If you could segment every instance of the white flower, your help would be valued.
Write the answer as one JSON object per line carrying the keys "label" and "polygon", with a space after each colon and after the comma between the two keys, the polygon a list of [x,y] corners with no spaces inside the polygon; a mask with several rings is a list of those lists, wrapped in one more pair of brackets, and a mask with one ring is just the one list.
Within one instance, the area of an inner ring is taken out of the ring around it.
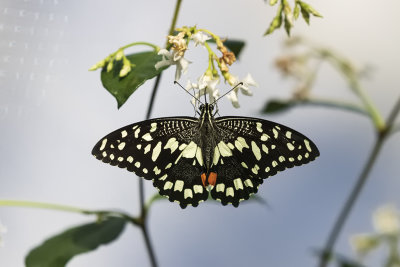
{"label": "white flower", "polygon": [[2,238],[2,234],[3,234],[7,233],[7,229],[1,222],[0,220],[0,247],[3,247],[4,245],[3,239]]}
{"label": "white flower", "polygon": [[163,67],[171,65],[176,65],[175,80],[179,80],[182,74],[187,72],[188,66],[190,62],[191,61],[189,61],[183,57],[177,57],[177,59],[176,59],[174,54],[176,53],[175,49],[172,53],[165,49],[161,49],[157,54],[162,55],[163,59],[155,64],[155,67],[157,70]]}
{"label": "white flower", "polygon": [[374,248],[379,244],[379,239],[375,237],[370,234],[359,234],[351,236],[350,241],[351,246],[354,251],[359,254],[364,255],[366,254]]}
{"label": "white flower", "polygon": [[204,43],[208,40],[212,38],[207,35],[201,32],[198,32],[192,35],[192,39],[194,40],[195,44],[196,47],[199,44],[204,45]]}
{"label": "white flower", "polygon": [[[254,80],[250,74],[249,74],[241,81],[243,84],[236,87],[231,93],[227,95],[227,97],[232,103],[232,104],[235,108],[239,108],[240,107],[238,99],[238,94],[239,88],[243,95],[252,96],[253,93],[249,87],[250,86],[258,86],[258,85]],[[230,75],[228,81],[228,82],[231,86],[235,86],[240,83],[239,82],[238,78],[236,76]]]}
{"label": "white flower", "polygon": [[392,235],[394,234],[396,235],[400,233],[400,229],[399,214],[398,210],[392,205],[386,205],[377,209],[373,214],[373,223],[375,228],[377,232],[384,234]]}
{"label": "white flower", "polygon": [[[199,78],[197,83],[191,83],[189,80],[186,86],[186,90],[190,90],[192,89],[197,90],[199,91],[195,92],[195,96],[198,100],[202,95],[208,94],[209,98],[209,102],[212,103],[220,96],[219,91],[216,87],[219,83],[219,77],[215,77],[215,78],[209,75],[204,74]],[[192,99],[192,103],[194,104],[196,99]]]}

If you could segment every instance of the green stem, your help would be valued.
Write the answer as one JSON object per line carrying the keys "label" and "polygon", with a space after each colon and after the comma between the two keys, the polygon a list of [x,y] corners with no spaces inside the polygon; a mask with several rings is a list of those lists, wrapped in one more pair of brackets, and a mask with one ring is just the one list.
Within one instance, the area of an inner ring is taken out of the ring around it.
{"label": "green stem", "polygon": [[16,200],[0,200],[0,206],[24,207],[46,209],[62,211],[66,212],[70,212],[79,213],[87,215],[95,215],[99,217],[104,216],[115,216],[124,218],[129,221],[136,225],[138,224],[138,219],[130,216],[125,213],[121,212],[113,211],[106,211],[87,210],[71,206],[57,204],[41,202],[24,201]]}
{"label": "green stem", "polygon": [[119,48],[118,50],[123,50],[130,47],[137,45],[144,45],[152,47],[157,53],[160,49],[160,47],[151,43],[145,42],[135,42],[128,44]]}
{"label": "green stem", "polygon": [[[138,225],[141,227],[146,246],[152,266],[156,267],[157,265],[156,257],[154,251],[147,229],[146,223],[147,219],[147,214],[145,205],[144,200],[144,190],[143,179],[139,178],[139,193],[140,205],[141,215],[140,219],[141,223]],[[153,89],[148,109],[146,116],[146,119],[149,119],[152,111],[154,101],[161,77],[161,72],[157,77]],[[177,0],[175,7],[173,18],[171,23],[168,35],[173,35],[177,20],[182,0]],[[167,40],[166,46],[168,50],[170,45]]]}
{"label": "green stem", "polygon": [[371,117],[376,128],[380,131],[382,131],[388,125],[386,125],[384,120],[375,106],[369,97],[364,91],[361,86],[358,80],[354,78],[350,78],[352,79],[349,79],[350,85],[352,88],[360,98]]}
{"label": "green stem", "polygon": [[339,215],[332,229],[321,255],[319,265],[321,267],[326,267],[329,261],[333,248],[340,233],[361,191],[378,156],[384,142],[386,140],[396,118],[400,111],[400,98],[399,98],[391,112],[385,124],[386,128],[381,129],[377,128],[377,139],[374,146],[372,151],[364,167],[362,172],[352,190]]}
{"label": "green stem", "polygon": [[328,99],[310,97],[303,100],[294,100],[296,104],[300,104],[311,105],[328,107],[333,108],[342,109],[368,116],[370,115],[363,107],[350,103],[339,101]]}

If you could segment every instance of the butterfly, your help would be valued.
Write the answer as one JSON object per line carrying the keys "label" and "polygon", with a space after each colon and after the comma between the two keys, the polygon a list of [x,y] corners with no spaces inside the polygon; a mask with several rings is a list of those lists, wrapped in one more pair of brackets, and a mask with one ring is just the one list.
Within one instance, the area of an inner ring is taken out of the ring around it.
{"label": "butterfly", "polygon": [[256,118],[231,116],[215,117],[215,104],[204,103],[199,106],[199,117],[176,117],[156,118],[135,123],[116,130],[102,138],[93,148],[92,153],[96,158],[106,163],[126,169],[147,180],[151,180],[161,195],[166,196],[172,202],[178,202],[181,208],[191,205],[195,207],[200,203],[207,200],[210,193],[212,198],[218,200],[224,205],[231,204],[236,208],[242,200],[247,200],[253,194],[257,193],[259,187],[266,178],[286,169],[308,163],[320,155],[318,149],[312,141],[302,134],[286,126],[270,121]]}

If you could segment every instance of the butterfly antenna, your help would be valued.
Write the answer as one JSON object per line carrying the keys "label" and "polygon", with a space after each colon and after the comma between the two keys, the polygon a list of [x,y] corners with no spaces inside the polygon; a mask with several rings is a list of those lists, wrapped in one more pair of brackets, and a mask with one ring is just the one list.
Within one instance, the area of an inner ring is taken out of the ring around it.
{"label": "butterfly antenna", "polygon": [[215,100],[214,101],[211,105],[215,104],[218,100],[222,99],[224,96],[228,94],[239,86],[243,85],[243,82],[239,82],[239,83],[227,92],[220,97],[219,97]]}
{"label": "butterfly antenna", "polygon": [[184,91],[190,95],[199,102],[203,104],[200,100],[184,88],[178,81],[174,81],[174,84],[178,84]]}

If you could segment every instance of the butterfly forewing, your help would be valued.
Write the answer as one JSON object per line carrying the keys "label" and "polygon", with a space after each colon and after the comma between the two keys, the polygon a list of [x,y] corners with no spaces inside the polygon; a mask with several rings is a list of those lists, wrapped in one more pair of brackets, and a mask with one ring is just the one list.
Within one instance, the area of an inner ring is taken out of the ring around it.
{"label": "butterfly forewing", "polygon": [[282,170],[307,163],[319,156],[319,152],[315,145],[306,137],[300,133],[288,127],[270,121],[245,117],[222,117],[215,120],[216,130],[218,134],[217,146],[215,150],[213,162],[218,176],[217,183],[211,192],[212,196],[216,199],[220,200],[224,205],[231,202],[234,206],[238,206],[240,201],[248,199],[250,195],[257,192],[259,186],[265,178],[273,175]]}
{"label": "butterfly forewing", "polygon": [[154,186],[158,188],[160,194],[169,197],[170,201],[175,201],[180,203],[181,207],[185,207],[189,204],[197,206],[200,201],[207,199],[208,193],[203,188],[200,177],[202,168],[196,158],[187,157],[188,154],[196,153],[199,157],[199,148],[193,145],[195,141],[199,139],[198,120],[188,117],[174,117],[149,120],[129,125],[119,129],[109,134],[100,140],[92,150],[92,154],[98,159],[121,168],[127,168],[127,170],[135,173],[139,176],[149,180],[153,180]]}

